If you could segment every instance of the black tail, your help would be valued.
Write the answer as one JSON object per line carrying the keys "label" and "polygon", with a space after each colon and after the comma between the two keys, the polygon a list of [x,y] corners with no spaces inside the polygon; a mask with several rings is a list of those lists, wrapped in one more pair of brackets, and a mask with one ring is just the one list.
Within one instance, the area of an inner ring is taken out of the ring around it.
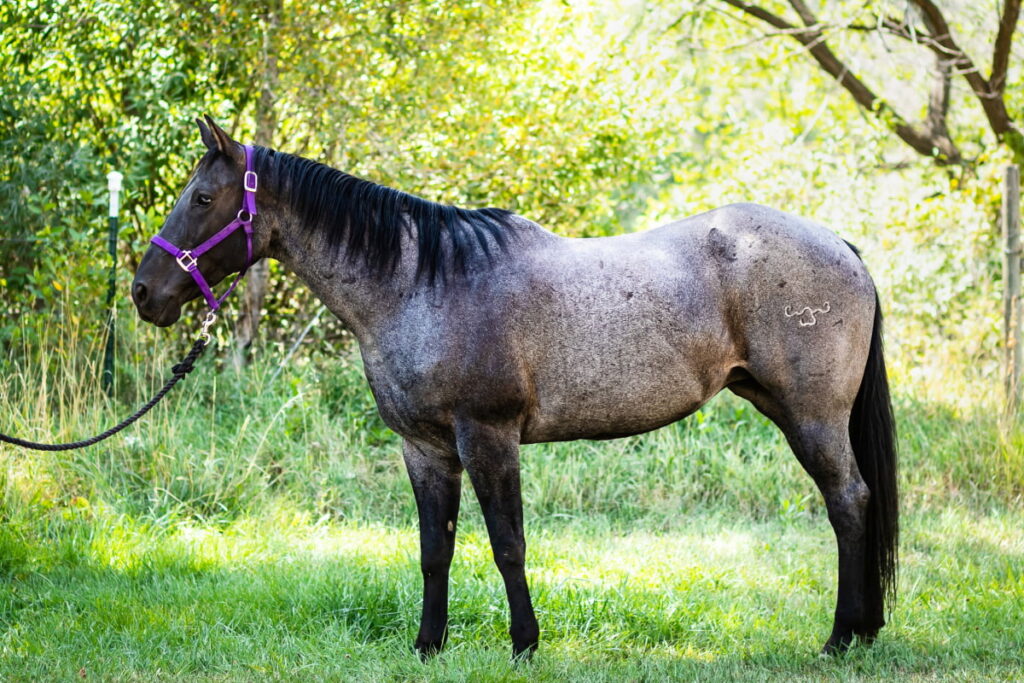
{"label": "black tail", "polygon": [[871,492],[867,516],[866,563],[866,583],[868,604],[883,605],[891,609],[895,601],[898,552],[899,513],[897,475],[897,438],[883,354],[882,332],[883,320],[876,292],[876,309],[869,353],[861,385],[852,410],[849,427],[850,437],[856,461],[862,477]]}

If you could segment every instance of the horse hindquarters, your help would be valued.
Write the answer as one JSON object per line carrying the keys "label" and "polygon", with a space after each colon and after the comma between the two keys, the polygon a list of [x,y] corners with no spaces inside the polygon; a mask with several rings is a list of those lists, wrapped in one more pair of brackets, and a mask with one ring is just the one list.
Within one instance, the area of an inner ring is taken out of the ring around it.
{"label": "horse hindquarters", "polygon": [[[730,385],[731,390],[750,401],[782,429],[795,455],[821,491],[836,536],[839,556],[837,600],[833,630],[824,647],[825,652],[841,651],[851,644],[855,635],[870,642],[884,624],[884,602],[894,594],[898,521],[895,436],[881,341],[882,319],[876,295],[873,322],[866,361],[854,396],[843,378],[846,369],[837,367],[832,374],[822,373],[816,364],[791,363],[784,368],[751,373],[752,378]],[[796,350],[790,345],[788,360],[820,350],[827,344],[822,337],[805,338],[805,348]],[[836,352],[829,362],[841,362],[845,355]],[[809,327],[803,333],[826,334]],[[816,367],[815,371],[801,372],[801,368]]]}

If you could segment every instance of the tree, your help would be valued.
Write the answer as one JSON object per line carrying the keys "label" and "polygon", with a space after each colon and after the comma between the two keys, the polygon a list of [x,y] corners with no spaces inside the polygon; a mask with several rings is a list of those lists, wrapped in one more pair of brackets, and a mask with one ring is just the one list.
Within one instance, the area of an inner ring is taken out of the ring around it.
{"label": "tree", "polygon": [[178,14],[178,8],[164,4],[48,1],[0,3],[0,205],[6,218],[0,231],[0,286],[3,302],[1,338],[17,332],[20,312],[48,309],[59,291],[67,291],[74,307],[98,299],[105,262],[96,256],[103,229],[104,175],[113,168],[125,173],[127,219],[122,224],[122,257],[130,268],[137,260],[142,245],[159,223],[158,208],[166,207],[176,194],[192,127],[181,114],[205,98],[211,77],[237,83],[237,63],[227,54],[212,54],[192,37],[202,17]]}
{"label": "tree", "polygon": [[[606,234],[627,229],[652,178],[669,155],[672,118],[657,110],[666,98],[650,83],[659,66],[625,58],[625,48],[588,6],[568,7],[560,2],[465,3],[460,0],[402,0],[398,2],[251,0],[212,4],[191,0],[162,3],[112,3],[95,0],[17,0],[0,4],[0,209],[8,219],[0,230],[0,342],[15,328],[19,311],[51,309],[58,285],[80,307],[103,292],[105,265],[87,270],[103,233],[104,174],[114,166],[125,173],[120,293],[176,196],[199,150],[193,118],[209,112],[236,136],[316,159],[360,176],[432,199],[473,207],[507,207],[567,234]],[[260,332],[275,341],[293,338],[294,313],[306,309],[310,294],[272,262],[262,310],[286,314],[264,319]],[[251,344],[259,310],[258,287],[251,287],[247,314],[239,320],[239,350]],[[339,334],[338,328],[324,324],[315,334]]]}
{"label": "tree", "polygon": [[[1024,137],[1008,111],[1006,100],[1006,89],[1013,37],[1021,8],[1021,0],[1004,0],[998,15],[997,31],[991,42],[991,64],[988,78],[954,35],[947,13],[931,0],[910,0],[904,3],[866,2],[849,18],[842,21],[823,21],[805,0],[787,0],[797,19],[791,19],[757,4],[733,0],[717,0],[774,29],[770,35],[788,36],[801,44],[809,57],[847,91],[859,107],[875,116],[901,140],[918,153],[931,158],[941,165],[965,164],[966,160],[948,127],[951,82],[955,75],[964,80],[984,112],[988,125],[998,140],[1009,147],[1018,163],[1024,162]],[[875,92],[830,46],[828,39],[837,32],[867,32],[896,37],[931,52],[934,58],[933,82],[927,100],[927,112],[921,120],[915,122],[901,114],[888,98]]]}

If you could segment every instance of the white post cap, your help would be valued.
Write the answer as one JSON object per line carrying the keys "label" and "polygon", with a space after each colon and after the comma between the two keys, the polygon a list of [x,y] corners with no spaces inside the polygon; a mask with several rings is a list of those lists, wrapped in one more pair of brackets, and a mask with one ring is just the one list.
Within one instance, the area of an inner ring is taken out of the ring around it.
{"label": "white post cap", "polygon": [[118,217],[119,207],[119,194],[122,188],[123,175],[116,171],[112,171],[107,175],[108,183],[108,189],[110,193],[109,202],[109,217],[114,218]]}

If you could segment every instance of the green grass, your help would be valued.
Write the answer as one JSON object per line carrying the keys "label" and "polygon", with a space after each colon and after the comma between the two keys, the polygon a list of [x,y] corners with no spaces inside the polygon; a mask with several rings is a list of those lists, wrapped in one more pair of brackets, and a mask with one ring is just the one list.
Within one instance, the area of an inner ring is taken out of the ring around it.
{"label": "green grass", "polygon": [[141,524],[111,513],[82,508],[31,539],[5,528],[3,545],[18,554],[6,563],[0,609],[0,678],[21,680],[70,679],[80,670],[105,679],[185,678],[243,680],[259,676],[293,679],[490,679],[553,680],[799,678],[904,677],[1007,680],[1020,674],[1024,645],[1024,514],[1005,512],[977,515],[960,510],[907,516],[900,603],[878,643],[833,660],[815,655],[828,632],[835,580],[833,541],[824,520],[750,522],[727,515],[692,514],[661,532],[637,524],[548,519],[531,521],[529,575],[542,628],[542,648],[530,666],[510,663],[504,597],[477,511],[468,511],[453,569],[451,646],[438,660],[424,665],[410,652],[420,605],[416,533],[409,525],[316,521],[306,512],[280,508],[220,526],[189,523]]}
{"label": "green grass", "polygon": [[[240,374],[210,359],[142,424],[102,446],[63,455],[0,450],[0,680],[45,680],[87,677],[115,680],[250,680],[254,679],[457,680],[1014,679],[1024,666],[1024,435],[1019,424],[1006,426],[983,398],[923,401],[900,391],[896,405],[902,435],[903,559],[898,606],[876,645],[830,660],[816,656],[830,629],[835,587],[835,544],[818,495],[777,431],[740,399],[724,395],[683,423],[641,437],[526,447],[523,470],[529,577],[542,630],[542,647],[532,664],[510,663],[506,604],[477,505],[467,484],[453,575],[450,647],[441,657],[424,665],[410,652],[419,617],[420,586],[414,504],[395,437],[380,423],[355,356],[302,362],[279,374],[270,356]],[[97,431],[162,383],[174,349],[151,353],[146,334],[128,328],[117,399],[106,404],[97,394],[88,354],[10,352],[0,382],[1,430],[36,437],[71,438]],[[34,350],[71,344],[32,334]]]}

